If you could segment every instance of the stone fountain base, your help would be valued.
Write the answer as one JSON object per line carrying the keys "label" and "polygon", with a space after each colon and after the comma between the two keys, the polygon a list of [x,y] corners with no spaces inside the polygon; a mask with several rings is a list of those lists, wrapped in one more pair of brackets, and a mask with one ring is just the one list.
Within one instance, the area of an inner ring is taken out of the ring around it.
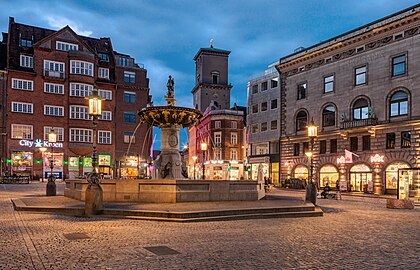
{"label": "stone fountain base", "polygon": [[[262,187],[255,181],[205,180],[102,180],[101,185],[103,192],[103,202],[136,202],[159,203],[196,202],[219,201],[253,201],[261,199],[266,195]],[[64,196],[84,201],[88,184],[86,180],[70,180],[65,180],[66,184]]]}

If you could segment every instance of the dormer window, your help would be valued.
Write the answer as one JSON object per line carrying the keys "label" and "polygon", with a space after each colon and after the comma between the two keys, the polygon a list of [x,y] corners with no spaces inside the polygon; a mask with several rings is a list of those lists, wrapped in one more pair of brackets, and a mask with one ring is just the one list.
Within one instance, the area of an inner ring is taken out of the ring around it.
{"label": "dormer window", "polygon": [[109,58],[108,54],[102,53],[98,53],[98,55],[101,61],[109,62]]}
{"label": "dormer window", "polygon": [[219,72],[215,71],[211,73],[212,77],[212,83],[215,84],[219,84]]}
{"label": "dormer window", "polygon": [[27,38],[23,38],[22,39],[21,34],[19,34],[19,46],[22,47],[32,47],[33,43],[33,36],[32,39]]}
{"label": "dormer window", "polygon": [[78,45],[76,44],[70,43],[59,41],[57,41],[56,44],[56,50],[65,51],[77,51],[78,49]]}
{"label": "dormer window", "polygon": [[129,66],[129,62],[128,58],[124,58],[123,57],[119,58],[119,65],[122,66]]}

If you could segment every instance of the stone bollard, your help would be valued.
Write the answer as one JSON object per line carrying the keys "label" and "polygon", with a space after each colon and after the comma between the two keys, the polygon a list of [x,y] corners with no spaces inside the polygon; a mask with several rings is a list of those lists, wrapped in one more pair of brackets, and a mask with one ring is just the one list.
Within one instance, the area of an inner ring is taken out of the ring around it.
{"label": "stone bollard", "polygon": [[394,209],[414,209],[414,201],[405,199],[387,199],[387,205],[386,203],[387,208]]}
{"label": "stone bollard", "polygon": [[86,190],[85,195],[85,215],[88,216],[96,215],[101,213],[103,209],[103,192],[101,186],[98,184],[89,184]]}

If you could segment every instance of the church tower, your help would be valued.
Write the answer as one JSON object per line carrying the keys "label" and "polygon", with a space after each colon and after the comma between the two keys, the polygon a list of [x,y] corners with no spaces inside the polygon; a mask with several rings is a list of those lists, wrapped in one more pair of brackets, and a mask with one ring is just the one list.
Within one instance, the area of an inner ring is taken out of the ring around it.
{"label": "church tower", "polygon": [[196,65],[196,83],[192,91],[194,99],[193,102],[195,108],[203,112],[212,104],[213,109],[230,109],[230,91],[232,87],[228,82],[228,59],[230,51],[213,48],[212,43],[209,48],[200,48],[194,58]]}

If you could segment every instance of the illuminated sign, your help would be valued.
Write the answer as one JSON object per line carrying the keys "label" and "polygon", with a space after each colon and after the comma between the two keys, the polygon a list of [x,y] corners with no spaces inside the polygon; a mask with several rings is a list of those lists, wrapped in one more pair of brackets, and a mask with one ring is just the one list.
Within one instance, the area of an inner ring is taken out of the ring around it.
{"label": "illuminated sign", "polygon": [[337,158],[337,164],[346,164],[346,160],[344,156],[340,156],[342,157]]}
{"label": "illuminated sign", "polygon": [[376,156],[371,156],[370,161],[371,159],[371,163],[384,163],[384,156],[380,156],[379,154],[374,155]]}
{"label": "illuminated sign", "polygon": [[47,141],[42,141],[39,139],[38,139],[34,141],[26,140],[23,139],[19,141],[19,145],[21,146],[32,147],[40,148],[41,147],[48,147],[63,148],[63,143],[58,142],[54,143],[51,143]]}

